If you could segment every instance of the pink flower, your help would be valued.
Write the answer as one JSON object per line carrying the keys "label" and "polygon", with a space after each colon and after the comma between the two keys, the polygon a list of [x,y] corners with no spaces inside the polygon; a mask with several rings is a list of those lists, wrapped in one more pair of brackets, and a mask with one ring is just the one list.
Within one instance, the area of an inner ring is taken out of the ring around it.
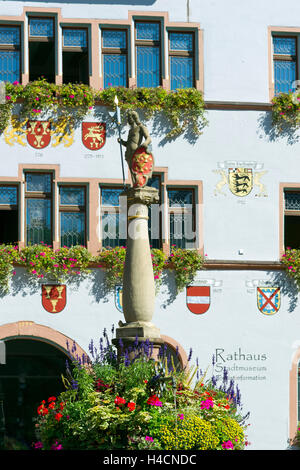
{"label": "pink flower", "polygon": [[201,406],[200,404],[201,409],[208,409],[213,408],[214,404],[212,399],[210,398],[206,399],[206,400],[201,402]]}
{"label": "pink flower", "polygon": [[10,100],[11,98],[8,94],[6,97],[6,100]]}
{"label": "pink flower", "polygon": [[15,84],[15,86],[19,84],[19,82],[18,81],[14,81],[13,84],[14,86]]}
{"label": "pink flower", "polygon": [[35,274],[36,274],[37,271],[36,270],[32,270],[32,273]]}
{"label": "pink flower", "polygon": [[74,95],[72,94],[68,96],[71,98],[74,98]]}
{"label": "pink flower", "polygon": [[152,437],[148,436],[145,436],[145,440],[149,442],[153,442],[154,441]]}
{"label": "pink flower", "polygon": [[228,441],[224,441],[222,444],[222,448],[227,450],[228,449],[232,449],[233,451],[234,447],[233,444],[230,440]]}
{"label": "pink flower", "polygon": [[179,419],[183,420],[184,418],[184,414],[182,413],[178,415]]}

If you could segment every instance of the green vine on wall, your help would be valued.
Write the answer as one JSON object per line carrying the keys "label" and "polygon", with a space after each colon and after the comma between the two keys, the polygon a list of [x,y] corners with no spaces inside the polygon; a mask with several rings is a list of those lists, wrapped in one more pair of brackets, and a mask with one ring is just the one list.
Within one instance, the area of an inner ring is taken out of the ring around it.
{"label": "green vine on wall", "polygon": [[196,136],[201,135],[203,129],[208,123],[205,113],[203,96],[201,92],[193,88],[181,89],[174,91],[167,91],[163,87],[149,88],[134,88],[110,87],[103,90],[96,90],[84,84],[70,84],[56,85],[48,82],[44,79],[39,79],[24,86],[17,82],[11,83],[6,83],[6,103],[0,105],[0,133],[9,125],[14,103],[20,103],[20,120],[38,118],[45,114],[56,114],[59,120],[69,121],[71,127],[83,119],[96,104],[115,107],[114,99],[117,94],[120,108],[125,111],[131,109],[141,109],[149,120],[157,112],[163,112],[169,121],[172,128],[167,137],[176,137],[181,134],[189,127]]}
{"label": "green vine on wall", "polygon": [[[124,265],[126,253],[126,247],[119,247],[102,249],[97,256],[92,256],[84,246],[64,247],[55,250],[46,244],[30,245],[20,250],[17,245],[0,245],[0,289],[4,292],[8,292],[11,279],[16,273],[15,266],[24,267],[31,279],[40,280],[44,278],[48,281],[52,279],[58,282],[66,282],[75,276],[84,276],[90,274],[92,267],[105,269],[105,282],[108,290],[113,291],[116,285],[122,284]],[[203,257],[195,250],[177,249],[173,247],[169,257],[160,249],[151,249],[154,280],[158,289],[162,281],[162,274],[165,269],[170,269],[174,272],[177,292],[182,291],[193,279],[197,271],[203,268]]]}

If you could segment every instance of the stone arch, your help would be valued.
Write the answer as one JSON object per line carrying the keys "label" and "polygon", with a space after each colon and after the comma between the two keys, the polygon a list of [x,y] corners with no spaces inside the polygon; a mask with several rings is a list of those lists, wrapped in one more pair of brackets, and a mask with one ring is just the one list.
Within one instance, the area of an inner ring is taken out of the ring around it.
{"label": "stone arch", "polygon": [[74,340],[60,332],[50,327],[38,324],[32,321],[19,321],[13,323],[5,324],[0,326],[0,340],[16,339],[19,338],[36,340],[46,342],[62,351],[64,353],[68,355],[69,353],[67,344],[69,344],[71,348],[74,342],[76,349],[76,353],[81,358],[83,354],[87,357],[86,353]]}

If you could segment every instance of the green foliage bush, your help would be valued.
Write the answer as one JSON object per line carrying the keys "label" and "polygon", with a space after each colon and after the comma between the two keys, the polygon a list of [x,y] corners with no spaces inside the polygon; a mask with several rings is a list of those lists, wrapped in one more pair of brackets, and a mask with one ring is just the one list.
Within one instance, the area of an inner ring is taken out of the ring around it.
{"label": "green foliage bush", "polygon": [[247,417],[242,417],[239,405],[239,392],[231,380],[229,387],[226,381],[218,387],[211,379],[204,382],[204,377],[196,378],[199,372],[197,367],[181,370],[178,358],[169,354],[164,345],[160,350],[157,360],[152,359],[153,345],[147,341],[141,344],[136,341],[131,348],[125,349],[120,342],[121,353],[118,357],[105,331],[97,347],[91,341],[90,350],[92,361],[77,356],[73,345],[71,353],[77,358],[67,369],[63,379],[66,390],[58,397],[50,397],[42,401],[37,411],[38,415],[36,426],[38,440],[34,445],[35,449],[51,450],[98,449],[115,449],[204,450],[243,449],[246,442],[245,434]]}

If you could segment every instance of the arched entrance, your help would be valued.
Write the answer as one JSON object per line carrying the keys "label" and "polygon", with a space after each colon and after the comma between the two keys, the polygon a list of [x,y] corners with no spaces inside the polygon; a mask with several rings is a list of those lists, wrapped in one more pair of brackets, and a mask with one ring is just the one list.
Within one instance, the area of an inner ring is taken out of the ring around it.
{"label": "arched entrance", "polygon": [[44,342],[30,339],[18,339],[20,338],[6,341],[6,364],[1,366],[0,371],[0,394],[2,395],[5,425],[5,434],[7,443],[15,441],[24,445],[30,448],[32,442],[36,441],[34,420],[37,416],[36,410],[42,399],[46,399],[50,396],[56,396],[64,390],[62,382],[61,375],[65,373],[65,368],[67,356],[58,349],[51,345]]}
{"label": "arched entrance", "polygon": [[[51,396],[56,396],[64,390],[61,375],[65,375],[66,365],[66,360],[69,359],[67,342],[72,349],[73,340],[50,328],[30,322],[19,322],[11,324],[0,326],[0,340],[5,341],[6,363],[0,365],[0,398],[3,402],[4,426],[6,449],[30,449],[32,442],[37,440],[35,433],[35,419],[37,415],[37,407],[42,400],[46,400]],[[82,356],[83,350],[75,344],[78,355]],[[3,423],[0,410],[0,428]]]}

